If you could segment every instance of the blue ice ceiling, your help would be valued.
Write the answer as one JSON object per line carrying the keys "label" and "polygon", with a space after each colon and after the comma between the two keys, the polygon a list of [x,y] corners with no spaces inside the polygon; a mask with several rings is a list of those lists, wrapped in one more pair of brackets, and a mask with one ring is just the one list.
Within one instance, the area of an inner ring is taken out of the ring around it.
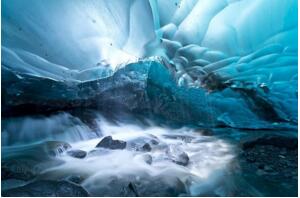
{"label": "blue ice ceiling", "polygon": [[[297,0],[148,0],[110,0],[106,1],[58,0],[47,1],[31,0],[7,0],[2,2],[2,66],[16,72],[50,78],[55,80],[84,81],[111,76],[114,71],[130,62],[153,56],[160,56],[171,71],[176,81],[179,86],[203,89],[209,92],[222,91],[226,86],[235,89],[259,89],[266,94],[271,104],[276,106],[277,112],[288,120],[296,120],[297,112],[291,105],[297,105],[298,57],[298,24],[297,17],[298,7]],[[236,97],[231,95],[227,96],[220,92],[221,97]]]}

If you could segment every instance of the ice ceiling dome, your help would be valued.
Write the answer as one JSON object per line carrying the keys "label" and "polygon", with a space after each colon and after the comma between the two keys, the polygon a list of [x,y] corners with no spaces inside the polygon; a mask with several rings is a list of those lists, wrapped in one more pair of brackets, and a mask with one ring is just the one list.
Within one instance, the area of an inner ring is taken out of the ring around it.
{"label": "ice ceiling dome", "polygon": [[[15,53],[22,58],[25,53],[30,53],[38,56],[52,63],[72,69],[84,69],[91,67],[104,60],[114,64],[123,62],[130,59],[144,57],[148,55],[162,55],[164,51],[171,60],[177,51],[187,60],[195,59],[196,64],[206,64],[230,57],[245,56],[267,46],[271,45],[266,52],[260,55],[278,54],[283,52],[290,53],[297,50],[297,0],[283,0],[279,1],[265,0],[181,0],[158,1],[154,0],[136,0],[84,1],[71,2],[66,0],[60,1],[43,2],[35,0],[24,1],[18,0],[2,1],[2,36],[2,46],[7,50],[3,53]],[[155,42],[162,38],[161,46],[164,50],[159,50]],[[239,62],[245,62],[254,59],[248,58]],[[270,61],[276,58],[271,56]],[[229,62],[238,62],[231,59]]]}
{"label": "ice ceiling dome", "polygon": [[[180,86],[194,87],[201,89],[221,92],[209,97],[224,98],[224,104],[220,105],[217,109],[223,112],[224,106],[230,106],[230,100],[236,96],[221,91],[228,87],[233,90],[243,89],[243,94],[246,98],[251,94],[248,89],[255,90],[255,94],[263,94],[263,100],[276,109],[278,114],[286,120],[297,121],[297,110],[291,107],[297,104],[298,25],[297,17],[298,5],[297,0],[170,0],[110,0],[106,1],[56,0],[46,2],[37,0],[11,0],[2,2],[2,70],[6,69],[15,72],[50,78],[56,80],[81,82],[111,76],[117,65],[138,59],[153,56],[163,57],[163,63],[170,70]],[[260,106],[265,106],[263,101]]]}

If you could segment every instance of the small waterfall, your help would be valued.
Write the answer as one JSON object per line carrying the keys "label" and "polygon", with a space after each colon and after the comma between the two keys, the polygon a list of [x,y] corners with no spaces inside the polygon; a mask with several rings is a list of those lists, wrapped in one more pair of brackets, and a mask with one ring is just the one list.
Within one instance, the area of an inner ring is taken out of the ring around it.
{"label": "small waterfall", "polygon": [[97,134],[88,126],[82,122],[79,118],[75,117],[68,113],[61,113],[47,117],[39,116],[41,117],[34,117],[30,116],[15,118],[10,118],[2,120],[2,145],[5,146],[23,144],[28,144],[33,143],[39,141],[54,140],[71,142],[75,142],[89,139],[97,137]]}

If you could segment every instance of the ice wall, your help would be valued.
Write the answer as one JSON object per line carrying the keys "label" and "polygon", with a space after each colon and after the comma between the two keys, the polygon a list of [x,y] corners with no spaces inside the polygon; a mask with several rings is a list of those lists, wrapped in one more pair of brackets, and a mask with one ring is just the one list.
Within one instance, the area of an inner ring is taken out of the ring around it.
{"label": "ice wall", "polygon": [[[250,0],[230,1],[222,0],[178,1],[156,1],[160,20],[160,28],[156,30],[157,35],[161,37],[161,42],[159,45],[163,50],[168,58],[174,63],[182,81],[186,81],[199,86],[199,82],[211,86],[205,82],[207,76],[210,74],[216,75],[224,81],[233,82],[242,82],[258,84],[266,83],[268,84],[277,81],[287,81],[297,79],[297,33],[297,0],[291,0],[276,1],[268,0]],[[283,77],[279,74],[283,72],[287,75]],[[163,12],[164,8],[168,8],[168,12]]]}
{"label": "ice wall", "polygon": [[[178,97],[182,98],[187,97],[182,101],[194,100],[189,89],[195,90],[203,99],[208,94],[214,101],[218,99],[213,105],[218,104],[216,108],[221,114],[221,120],[228,123],[238,121],[232,121],[233,109],[226,110],[227,114],[222,114],[229,106],[233,105],[232,98],[245,98],[247,106],[242,107],[267,112],[269,108],[274,110],[277,116],[286,121],[297,122],[297,107],[298,55],[298,23],[297,19],[298,5],[297,0],[171,0],[142,0],[76,1],[61,0],[44,1],[32,0],[25,1],[19,0],[7,0],[2,2],[2,58],[1,62],[3,71],[11,73],[27,74],[65,83],[67,88],[69,82],[76,82],[89,81],[110,76],[123,65],[140,58],[146,58],[152,56],[164,57],[163,61],[180,87],[175,87],[174,96],[179,91]],[[5,82],[11,82],[10,76],[3,76]],[[196,104],[191,101],[187,103],[189,108]],[[264,110],[257,108],[257,106],[268,106]],[[161,84],[157,87],[164,87],[163,82],[155,78]],[[264,113],[263,118],[269,117]]]}
{"label": "ice wall", "polygon": [[[284,0],[280,1],[266,0],[189,0],[175,1],[152,1],[156,8],[155,18],[159,19],[160,28],[155,29],[158,39],[155,46],[149,47],[149,53],[166,57],[174,67],[178,84],[182,86],[193,87],[203,87],[212,91],[218,91],[229,87],[236,90],[254,90],[263,93],[272,106],[276,106],[291,117],[297,119],[297,107],[298,57],[298,23],[297,19],[298,5],[296,0]],[[164,12],[167,8],[168,12]]]}

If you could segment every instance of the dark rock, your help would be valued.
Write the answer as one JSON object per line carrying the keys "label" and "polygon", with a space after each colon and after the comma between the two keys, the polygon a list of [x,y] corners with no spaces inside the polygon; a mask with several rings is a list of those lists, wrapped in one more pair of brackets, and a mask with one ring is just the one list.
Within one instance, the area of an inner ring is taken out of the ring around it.
{"label": "dark rock", "polygon": [[196,132],[197,132],[204,136],[212,136],[213,135],[213,131],[210,129],[197,129]]}
{"label": "dark rock", "polygon": [[10,160],[12,161],[3,162],[1,166],[1,178],[2,180],[13,179],[17,179],[27,181],[32,179],[37,176],[35,175],[37,174],[33,169],[31,166],[31,165],[30,161],[18,160]]}
{"label": "dark rock", "polygon": [[139,197],[136,187],[134,183],[130,182],[128,186],[129,189],[134,193],[136,197]]}
{"label": "dark rock", "polygon": [[126,147],[126,142],[121,140],[113,140],[111,136],[107,136],[103,138],[96,146],[97,148],[101,147],[114,150],[117,149],[125,149]]}
{"label": "dark rock", "polygon": [[85,158],[87,154],[87,152],[82,150],[69,150],[71,151],[67,151],[67,153],[68,155],[73,157],[76,158]]}
{"label": "dark rock", "polygon": [[84,179],[82,176],[78,175],[70,175],[72,176],[68,176],[65,180],[78,184],[80,184]]}
{"label": "dark rock", "polygon": [[265,135],[260,137],[248,140],[245,141],[241,143],[242,148],[244,149],[248,149],[253,147],[256,145],[270,145],[275,146],[280,148],[293,149],[297,149],[298,147],[298,139],[293,137],[287,137],[280,135]]}
{"label": "dark rock", "polygon": [[187,154],[178,146],[176,145],[169,145],[171,146],[167,149],[166,153],[168,157],[169,158],[175,163],[183,166],[187,166],[189,162],[189,158]]}
{"label": "dark rock", "polygon": [[26,181],[32,179],[36,176],[36,174],[26,166],[23,166],[23,164],[13,165],[9,166],[9,163],[8,166],[2,165],[1,168],[1,180],[13,179],[17,179]]}
{"label": "dark rock", "polygon": [[264,167],[264,164],[258,164],[258,168],[260,169],[264,169],[265,165]]}
{"label": "dark rock", "polygon": [[162,175],[155,176],[151,176],[147,174],[143,175],[143,174],[138,177],[135,175],[122,176],[118,177],[113,176],[106,178],[102,178],[97,182],[99,185],[93,188],[89,188],[89,192],[90,192],[92,196],[123,197],[128,196],[132,197],[137,196],[146,197],[167,196],[165,197],[174,196],[178,196],[182,194],[186,193],[185,185],[176,176]]}
{"label": "dark rock", "polygon": [[159,143],[159,138],[152,134],[148,134],[151,139],[150,138],[150,143],[153,145],[158,145]]}
{"label": "dark rock", "polygon": [[158,145],[159,143],[160,142],[154,139],[151,139],[150,141],[152,145]]}
{"label": "dark rock", "polygon": [[2,192],[2,196],[12,197],[13,196],[22,196],[33,197],[40,196],[44,197],[53,196],[57,196],[66,197],[64,196],[73,197],[84,197],[89,196],[89,195],[85,189],[78,185],[65,181],[57,181],[43,180],[39,180],[41,181],[36,181],[28,184],[24,186],[11,189]]}
{"label": "dark rock", "polygon": [[155,139],[152,137],[139,137],[128,141],[127,145],[127,149],[132,150],[145,152],[149,152],[151,151],[153,147],[157,147],[159,143],[157,139]]}
{"label": "dark rock", "polygon": [[149,143],[145,143],[142,147],[142,151],[149,152],[150,152],[152,148],[151,147]]}
{"label": "dark rock", "polygon": [[182,194],[186,193],[185,185],[181,181],[181,180],[176,177],[157,176],[150,179],[144,179],[137,182],[135,182],[135,185],[137,190],[137,194],[140,196],[150,197],[163,196],[167,196],[165,197],[172,196],[179,196]]}

